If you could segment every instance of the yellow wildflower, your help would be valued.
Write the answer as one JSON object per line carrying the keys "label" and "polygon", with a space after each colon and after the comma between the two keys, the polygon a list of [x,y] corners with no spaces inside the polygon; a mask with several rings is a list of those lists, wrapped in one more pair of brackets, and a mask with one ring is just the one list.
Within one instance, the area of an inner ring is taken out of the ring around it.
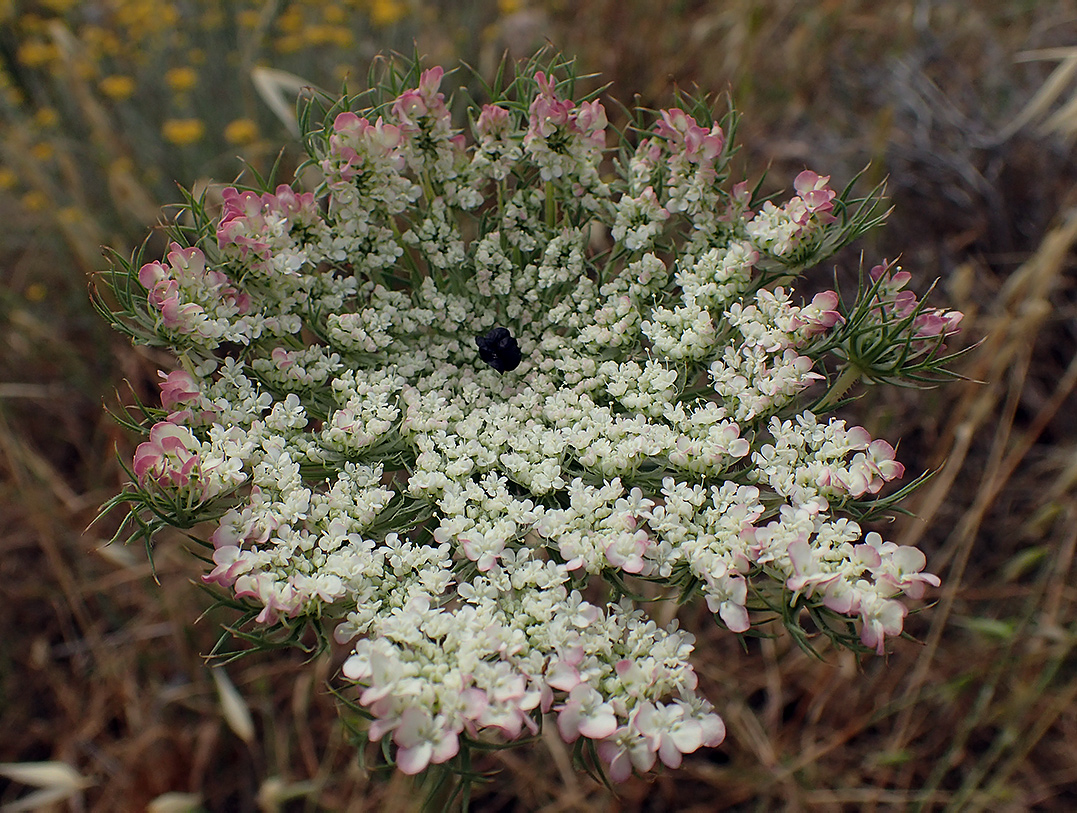
{"label": "yellow wildflower", "polygon": [[284,34],[297,34],[302,30],[304,23],[301,11],[297,6],[289,6],[286,11],[279,16],[276,21],[277,28]]}
{"label": "yellow wildflower", "polygon": [[47,28],[45,19],[38,14],[30,13],[22,13],[18,18],[19,27],[23,33],[30,34],[47,35]]}
{"label": "yellow wildflower", "polygon": [[246,118],[239,118],[229,123],[224,130],[224,136],[227,142],[234,145],[242,145],[251,143],[257,138],[259,133],[257,124],[253,120]]}
{"label": "yellow wildflower", "polygon": [[55,61],[58,57],[58,51],[54,45],[38,40],[31,40],[20,45],[16,53],[18,61],[23,65],[29,68],[38,68]]}
{"label": "yellow wildflower", "polygon": [[62,15],[75,8],[78,4],[80,0],[42,0],[42,5],[55,13]]}
{"label": "yellow wildflower", "polygon": [[121,41],[115,32],[96,25],[88,25],[80,29],[79,37],[87,46],[90,56],[99,60],[103,57],[116,57],[122,50]]}
{"label": "yellow wildflower", "polygon": [[210,8],[204,12],[200,21],[204,30],[211,31],[222,28],[225,24],[225,16],[223,11],[218,8]]}
{"label": "yellow wildflower", "polygon": [[97,74],[97,68],[95,64],[86,58],[78,57],[74,63],[74,69],[77,76],[84,80],[92,80]]}
{"label": "yellow wildflower", "polygon": [[48,107],[42,107],[36,111],[33,118],[35,125],[41,128],[46,129],[55,126],[59,119],[58,113],[54,108]]}
{"label": "yellow wildflower", "polygon": [[16,186],[18,182],[18,177],[15,172],[8,168],[4,167],[0,167],[0,188],[5,190],[10,189]]}
{"label": "yellow wildflower", "polygon": [[127,156],[120,156],[111,162],[109,169],[110,174],[115,173],[129,173],[134,171],[134,164],[131,158]]}
{"label": "yellow wildflower", "polygon": [[162,134],[166,141],[178,146],[188,146],[201,140],[205,132],[205,125],[201,120],[194,118],[166,120],[162,126]]}
{"label": "yellow wildflower", "polygon": [[50,160],[54,156],[55,152],[53,146],[46,142],[39,142],[31,147],[30,152],[31,156],[35,159],[42,162]]}
{"label": "yellow wildflower", "polygon": [[323,25],[310,25],[304,31],[306,42],[314,46],[327,45],[334,45],[344,48],[348,48],[354,44],[352,32],[346,28],[327,24]]}
{"label": "yellow wildflower", "polygon": [[100,82],[99,87],[102,93],[108,97],[118,101],[129,98],[134,93],[136,86],[134,79],[132,77],[124,75],[112,75],[104,77]]}
{"label": "yellow wildflower", "polygon": [[285,54],[297,52],[302,49],[304,44],[301,37],[294,35],[285,35],[275,39],[274,44],[275,50],[279,53]]}
{"label": "yellow wildflower", "polygon": [[25,290],[25,296],[26,300],[32,303],[42,302],[46,297],[48,292],[47,287],[38,281],[27,286]]}
{"label": "yellow wildflower", "polygon": [[60,208],[57,212],[57,218],[61,223],[72,224],[80,222],[84,218],[83,211],[77,206],[72,205]]}
{"label": "yellow wildflower", "polygon": [[41,192],[36,190],[32,190],[25,193],[21,199],[21,203],[26,210],[33,212],[37,212],[45,210],[49,204],[47,196]]}
{"label": "yellow wildflower", "polygon": [[405,4],[399,0],[372,0],[369,11],[371,22],[377,26],[389,26],[402,20],[407,14],[408,10]]}
{"label": "yellow wildflower", "polygon": [[238,12],[236,16],[236,20],[238,25],[243,28],[248,28],[252,29],[257,28],[261,20],[261,13],[252,9],[246,9]]}
{"label": "yellow wildflower", "polygon": [[166,72],[165,77],[166,84],[175,92],[182,92],[192,89],[197,83],[197,74],[193,68],[187,67],[177,67]]}

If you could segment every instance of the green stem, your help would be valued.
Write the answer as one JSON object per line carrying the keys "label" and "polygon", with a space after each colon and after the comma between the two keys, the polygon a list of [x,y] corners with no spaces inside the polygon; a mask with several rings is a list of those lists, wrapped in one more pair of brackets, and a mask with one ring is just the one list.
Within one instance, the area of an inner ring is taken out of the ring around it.
{"label": "green stem", "polygon": [[546,182],[544,189],[545,199],[545,214],[547,226],[552,230],[556,225],[556,202],[554,194],[554,186],[552,182]]}
{"label": "green stem", "polygon": [[420,178],[421,185],[423,192],[425,201],[428,207],[432,206],[434,200],[436,196],[435,195],[431,179],[429,175],[426,171],[422,171]]}
{"label": "green stem", "polygon": [[856,365],[851,364],[844,368],[829,390],[815,407],[817,413],[825,412],[833,407],[861,378],[862,373]]}
{"label": "green stem", "polygon": [[[411,271],[412,285],[414,289],[419,289],[424,275],[412,253],[411,248],[406,242],[395,219],[390,218],[390,222],[395,239],[398,245],[402,248],[404,257]],[[379,271],[376,282],[384,285],[384,279]]]}

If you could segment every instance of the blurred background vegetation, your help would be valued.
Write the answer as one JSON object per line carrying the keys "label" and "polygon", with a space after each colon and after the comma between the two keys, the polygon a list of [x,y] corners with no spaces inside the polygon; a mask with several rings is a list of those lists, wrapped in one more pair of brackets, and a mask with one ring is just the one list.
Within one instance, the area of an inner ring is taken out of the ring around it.
{"label": "blurred background vegetation", "polygon": [[106,415],[123,380],[142,398],[156,398],[156,369],[169,369],[168,357],[133,349],[99,323],[87,302],[88,275],[104,266],[102,244],[126,253],[143,241],[177,190],[233,180],[245,162],[265,172],[284,144],[285,178],[297,155],[288,114],[299,86],[359,88],[377,53],[419,51],[429,64],[465,62],[488,73],[505,51],[522,58],[547,42],[614,84],[611,93],[626,104],[670,105],[675,87],[730,93],[743,114],[743,167],[778,190],[805,166],[843,183],[870,162],[867,181],[887,178],[895,209],[887,227],[838,260],[837,274],[899,254],[922,288],[939,279],[933,303],[964,310],[965,380],[929,391],[867,392],[849,415],[893,441],[909,473],[941,469],[912,502],[920,518],[902,518],[882,530],[894,541],[919,544],[943,582],[932,607],[907,622],[918,641],[897,641],[886,659],[825,650],[815,661],[782,636],[743,642],[717,628],[704,610],[684,612],[682,622],[697,634],[700,679],[730,728],[724,747],[688,757],[682,770],[609,790],[575,773],[556,738],[490,756],[474,808],[481,811],[944,810],[1077,810],[1077,291],[1073,245],[1077,239],[1077,4],[1071,0],[711,0],[390,0],[231,2],[200,0],[0,0],[0,702],[0,763],[63,762],[34,777],[0,765],[0,803],[18,809],[209,811],[409,810],[415,795],[408,779],[362,768],[340,728],[325,684],[338,665],[331,657],[304,664],[301,653],[247,659],[212,672],[203,661],[229,617],[205,611],[210,601],[191,584],[200,571],[179,537],[161,538],[155,553],[157,585],[143,551],[104,546],[109,524],[83,530],[123,479],[115,454],[129,459],[134,443]]}

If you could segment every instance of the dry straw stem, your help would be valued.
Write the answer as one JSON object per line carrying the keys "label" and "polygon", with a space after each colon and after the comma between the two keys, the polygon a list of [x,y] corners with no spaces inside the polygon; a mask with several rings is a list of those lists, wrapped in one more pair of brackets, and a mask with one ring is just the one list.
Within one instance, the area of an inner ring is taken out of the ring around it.
{"label": "dry straw stem", "polygon": [[[1002,140],[1008,139],[1030,123],[1045,116],[1057,100],[1062,97],[1077,74],[1077,47],[1044,49],[1017,54],[1016,60],[1020,62],[1047,60],[1059,60],[1059,64],[1051,73],[1037,92],[1011,122],[999,135]],[[1041,132],[1046,135],[1056,133],[1071,139],[1077,132],[1077,91],[1074,95],[1040,125]]]}
{"label": "dry straw stem", "polygon": [[74,803],[82,790],[92,786],[94,782],[78,773],[74,768],[64,762],[50,761],[30,763],[0,763],[0,775],[17,783],[40,789],[0,807],[0,813],[19,813],[23,811],[41,810],[51,805],[70,800]]}
{"label": "dry straw stem", "polygon": [[72,570],[62,547],[65,530],[73,525],[72,519],[79,500],[63,479],[44,458],[20,440],[12,430],[2,410],[0,410],[0,460],[34,529],[45,558],[83,635],[92,635],[93,625],[92,616],[82,598],[77,576]]}
{"label": "dry straw stem", "polygon": [[252,83],[260,96],[273,113],[285,126],[293,137],[298,138],[300,134],[296,111],[295,100],[313,86],[313,83],[286,71],[258,66],[251,70]]}
{"label": "dry straw stem", "polygon": [[[1006,487],[1036,441],[1077,385],[1077,356],[1025,431],[1013,438],[1014,415],[1028,375],[1033,347],[1052,312],[1049,297],[1067,267],[1068,255],[1077,240],[1077,207],[1066,213],[1061,224],[1048,233],[1036,253],[1008,280],[997,300],[986,330],[987,336],[967,374],[969,379],[944,433],[943,448],[950,448],[947,464],[915,511],[921,520],[910,524],[899,541],[903,544],[915,544],[951,494],[955,481],[962,470],[974,437],[1001,407],[1001,418],[995,426],[989,458],[974,499],[946,541],[937,562],[951,564],[939,604],[933,611],[930,633],[898,703],[901,708],[888,748],[897,753],[909,745],[914,716],[962,585],[962,579],[986,512]],[[966,738],[978,719],[972,714],[967,721]],[[990,693],[982,695],[981,712],[991,700]],[[1034,728],[1042,733],[1047,730],[1041,725]]]}

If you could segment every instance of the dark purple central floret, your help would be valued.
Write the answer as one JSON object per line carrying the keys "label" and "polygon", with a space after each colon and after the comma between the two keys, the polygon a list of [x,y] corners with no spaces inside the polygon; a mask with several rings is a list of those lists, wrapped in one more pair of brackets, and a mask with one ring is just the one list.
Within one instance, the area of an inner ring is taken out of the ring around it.
{"label": "dark purple central floret", "polygon": [[480,358],[494,369],[500,373],[513,370],[519,365],[522,357],[518,343],[507,328],[501,327],[495,327],[485,336],[477,336],[475,340],[479,350]]}

